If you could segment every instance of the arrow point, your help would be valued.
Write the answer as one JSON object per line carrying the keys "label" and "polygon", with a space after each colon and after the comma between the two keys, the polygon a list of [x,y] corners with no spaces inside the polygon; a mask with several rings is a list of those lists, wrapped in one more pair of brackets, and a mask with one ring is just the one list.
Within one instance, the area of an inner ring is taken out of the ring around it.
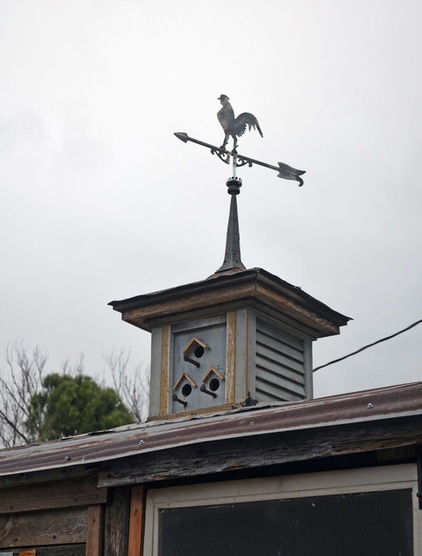
{"label": "arrow point", "polygon": [[175,132],[174,135],[178,138],[185,143],[188,141],[189,137],[187,133],[183,132]]}

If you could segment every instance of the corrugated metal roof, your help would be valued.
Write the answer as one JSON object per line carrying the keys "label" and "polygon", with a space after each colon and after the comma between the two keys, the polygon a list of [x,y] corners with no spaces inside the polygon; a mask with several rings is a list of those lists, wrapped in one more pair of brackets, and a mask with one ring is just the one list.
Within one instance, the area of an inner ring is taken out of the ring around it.
{"label": "corrugated metal roof", "polygon": [[274,406],[257,406],[211,415],[151,422],[98,433],[87,434],[54,441],[0,450],[0,477],[38,471],[94,464],[147,453],[161,451],[180,446],[290,431],[355,423],[422,415],[422,382],[395,386]]}

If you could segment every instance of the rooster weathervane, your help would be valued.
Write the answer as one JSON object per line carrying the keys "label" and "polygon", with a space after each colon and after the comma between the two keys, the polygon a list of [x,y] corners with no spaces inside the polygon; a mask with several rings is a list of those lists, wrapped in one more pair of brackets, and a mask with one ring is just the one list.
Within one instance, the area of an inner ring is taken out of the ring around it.
{"label": "rooster weathervane", "polygon": [[[278,166],[271,165],[261,161],[242,155],[237,152],[237,139],[244,134],[246,130],[256,129],[263,138],[263,135],[257,119],[254,115],[248,112],[244,112],[235,117],[234,112],[227,95],[223,94],[218,98],[223,107],[217,112],[217,117],[224,131],[224,141],[221,147],[218,147],[193,138],[184,132],[176,132],[175,135],[185,143],[189,141],[203,146],[209,148],[212,154],[216,154],[220,160],[228,164],[232,161],[233,173],[235,179],[236,168],[247,165],[251,168],[254,164],[278,171],[278,177],[285,179],[294,180],[298,182],[301,187],[303,184],[303,179],[299,176],[304,175],[305,171],[296,169],[282,162],[278,162]],[[226,150],[230,137],[233,139],[233,147],[231,151]]]}

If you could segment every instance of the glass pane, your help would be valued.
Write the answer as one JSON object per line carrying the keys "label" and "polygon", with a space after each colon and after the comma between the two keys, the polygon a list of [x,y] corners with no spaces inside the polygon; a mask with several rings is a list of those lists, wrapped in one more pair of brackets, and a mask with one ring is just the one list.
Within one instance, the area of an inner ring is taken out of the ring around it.
{"label": "glass pane", "polygon": [[395,491],[364,493],[282,500],[275,500],[235,504],[160,510],[159,556],[253,556],[413,556],[413,536],[411,490]]}

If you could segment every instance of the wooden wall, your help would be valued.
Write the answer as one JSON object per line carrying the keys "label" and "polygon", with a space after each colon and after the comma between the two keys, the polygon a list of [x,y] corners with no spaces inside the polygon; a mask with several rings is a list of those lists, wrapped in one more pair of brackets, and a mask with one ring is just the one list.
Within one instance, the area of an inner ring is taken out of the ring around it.
{"label": "wooden wall", "polygon": [[13,487],[0,488],[0,555],[5,552],[23,556],[140,556],[142,551],[145,494],[143,488],[138,486],[124,486],[113,488],[99,488],[97,475],[89,477],[50,481]]}

